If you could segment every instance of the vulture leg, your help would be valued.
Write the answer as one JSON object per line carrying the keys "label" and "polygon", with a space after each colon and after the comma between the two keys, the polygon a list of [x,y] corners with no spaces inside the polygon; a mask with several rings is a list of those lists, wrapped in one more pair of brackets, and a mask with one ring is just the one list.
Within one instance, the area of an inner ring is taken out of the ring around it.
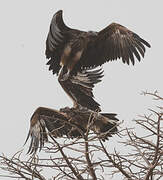
{"label": "vulture leg", "polygon": [[59,74],[58,80],[60,81],[64,81],[68,80],[68,79],[70,75],[70,70],[68,70],[66,66],[62,66],[62,67]]}

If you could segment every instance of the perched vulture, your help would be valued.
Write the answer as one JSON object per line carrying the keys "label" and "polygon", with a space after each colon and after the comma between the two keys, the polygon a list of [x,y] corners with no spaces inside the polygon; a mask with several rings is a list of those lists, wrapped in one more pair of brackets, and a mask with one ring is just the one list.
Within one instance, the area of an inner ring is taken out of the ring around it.
{"label": "perched vulture", "polygon": [[111,24],[102,30],[98,32],[90,31],[86,32],[75,29],[70,28],[67,26],[65,24],[62,17],[62,10],[59,10],[53,17],[50,25],[50,29],[47,37],[46,44],[46,56],[49,60],[47,64],[49,65],[49,70],[53,70],[53,74],[59,74],[62,81],[66,80],[71,75],[81,71],[83,69],[87,69],[96,67],[101,65],[106,62],[114,60],[121,59],[123,63],[127,63],[129,65],[131,62],[134,66],[135,59],[141,60],[141,56],[144,57],[145,51],[145,46],[150,47],[150,44],[138,35],[120,24],[114,23]]}
{"label": "perched vulture", "polygon": [[31,140],[29,148],[28,153],[32,154],[37,152],[38,149],[42,149],[43,146],[44,148],[44,143],[48,141],[48,137],[49,135],[55,138],[65,136],[69,138],[82,137],[83,137],[87,129],[88,123],[88,121],[91,122],[89,128],[96,133],[96,134],[100,136],[98,137],[104,141],[106,140],[114,134],[117,133],[117,125],[118,119],[116,118],[116,114],[106,113],[100,113],[90,110],[86,108],[67,108],[69,107],[64,108],[59,111],[42,107],[39,107],[34,113],[31,118],[30,124],[30,128],[26,141],[26,143],[30,136]]}

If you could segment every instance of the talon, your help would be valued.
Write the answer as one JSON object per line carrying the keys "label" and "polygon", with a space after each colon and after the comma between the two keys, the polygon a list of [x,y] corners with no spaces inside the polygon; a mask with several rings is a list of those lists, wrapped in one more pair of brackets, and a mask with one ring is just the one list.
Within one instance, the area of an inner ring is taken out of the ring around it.
{"label": "talon", "polygon": [[59,81],[65,81],[69,78],[70,72],[70,70],[67,70],[67,69],[64,65],[61,69],[59,75],[59,79],[58,77]]}
{"label": "talon", "polygon": [[60,79],[60,81],[66,81],[68,79],[69,75],[69,73],[67,73],[63,75]]}

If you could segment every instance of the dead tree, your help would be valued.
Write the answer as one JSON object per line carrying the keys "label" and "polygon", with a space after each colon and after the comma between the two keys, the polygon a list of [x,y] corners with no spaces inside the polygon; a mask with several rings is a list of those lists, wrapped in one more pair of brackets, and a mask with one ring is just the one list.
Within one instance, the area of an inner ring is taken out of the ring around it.
{"label": "dead tree", "polygon": [[[126,147],[126,151],[122,152],[118,149],[111,153],[108,147],[109,140],[105,140],[106,134],[111,134],[111,129],[102,133],[98,133],[92,129],[95,122],[89,115],[89,117],[84,131],[76,124],[72,121],[68,121],[70,129],[73,127],[80,135],[79,137],[65,136],[65,135],[61,138],[56,138],[52,132],[48,131],[50,139],[45,145],[41,143],[42,152],[39,154],[34,151],[28,151],[34,153],[30,157],[26,155],[22,151],[17,153],[12,157],[10,158],[3,155],[0,156],[0,167],[4,174],[0,171],[0,176],[13,178],[30,180],[37,179],[44,180],[48,179],[53,180],[69,179],[88,180],[107,179],[116,174],[119,174],[119,179],[141,180],[150,180],[161,179],[163,176],[163,113],[163,106],[158,105],[157,110],[151,109],[149,111],[149,115],[139,116],[140,119],[134,120],[139,128],[144,130],[142,134],[138,133],[133,129],[127,129],[119,130],[120,139],[122,142],[118,145]],[[159,96],[157,92],[153,93],[144,92],[145,95],[149,95],[162,103],[163,98]],[[36,147],[31,145],[31,149]],[[106,136],[110,139],[112,137]],[[51,118],[50,115],[47,117]]]}

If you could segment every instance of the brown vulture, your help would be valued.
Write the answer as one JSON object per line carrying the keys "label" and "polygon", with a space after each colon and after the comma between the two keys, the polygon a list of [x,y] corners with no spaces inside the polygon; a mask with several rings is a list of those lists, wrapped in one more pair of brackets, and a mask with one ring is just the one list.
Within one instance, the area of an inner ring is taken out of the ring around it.
{"label": "brown vulture", "polygon": [[30,124],[30,128],[25,144],[29,138],[31,136],[31,140],[29,148],[28,153],[32,154],[36,153],[39,148],[40,150],[44,147],[44,143],[48,141],[48,136],[50,136],[54,138],[61,137],[65,136],[69,138],[82,138],[85,133],[87,129],[88,121],[91,120],[91,124],[90,129],[99,136],[99,138],[103,140],[104,141],[108,139],[108,137],[111,137],[112,135],[117,133],[117,125],[118,119],[116,118],[116,114],[110,113],[100,113],[90,110],[86,108],[67,108],[69,107],[64,108],[59,111],[43,107],[39,107],[34,113],[31,118]]}
{"label": "brown vulture", "polygon": [[116,23],[112,23],[102,30],[98,32],[90,31],[86,32],[75,29],[70,28],[67,26],[65,24],[62,17],[62,10],[59,10],[53,17],[50,25],[50,29],[47,37],[46,44],[46,58],[50,60],[48,61],[49,69],[53,71],[53,74],[58,74],[59,72],[61,82],[68,79],[69,75],[76,74],[74,73],[79,72],[83,69],[87,69],[96,67],[100,66],[106,62],[114,60],[121,59],[123,63],[127,63],[129,65],[131,62],[134,66],[135,59],[141,60],[141,56],[144,57],[145,51],[145,46],[150,47],[150,44],[135,33],[131,31],[125,27],[121,25]]}

